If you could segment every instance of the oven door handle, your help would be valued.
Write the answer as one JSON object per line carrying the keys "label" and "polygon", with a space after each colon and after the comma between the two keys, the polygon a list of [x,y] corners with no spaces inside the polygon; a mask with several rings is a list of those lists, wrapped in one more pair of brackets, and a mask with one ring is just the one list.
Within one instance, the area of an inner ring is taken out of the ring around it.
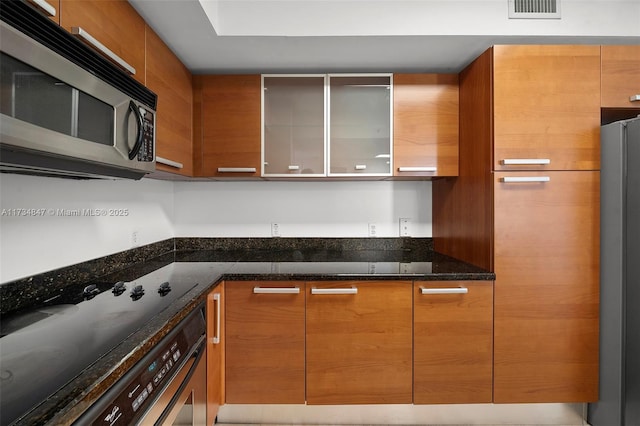
{"label": "oven door handle", "polygon": [[174,393],[171,399],[160,416],[159,417],[154,424],[154,426],[161,426],[179,401],[181,394],[190,382],[190,380],[195,372],[204,353],[205,353],[206,339],[202,338],[201,342],[191,355],[190,358],[194,359],[187,373],[179,387]]}

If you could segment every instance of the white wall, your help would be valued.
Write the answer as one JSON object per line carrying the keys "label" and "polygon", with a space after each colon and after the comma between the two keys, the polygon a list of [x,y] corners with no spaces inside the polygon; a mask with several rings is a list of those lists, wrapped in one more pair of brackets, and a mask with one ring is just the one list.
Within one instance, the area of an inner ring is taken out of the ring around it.
{"label": "white wall", "polygon": [[[79,180],[0,174],[0,283],[18,279],[173,237],[271,237],[271,222],[279,222],[282,237],[367,237],[369,223],[375,223],[379,237],[397,237],[399,233],[398,219],[403,216],[412,220],[411,237],[431,237],[431,182],[276,182],[262,181],[240,182],[173,182],[145,179],[139,181],[117,180]],[[106,210],[106,216],[88,216],[82,209],[89,209],[93,212]],[[111,211],[123,210],[125,216],[112,216]],[[137,232],[137,242],[131,237]]]}
{"label": "white wall", "polygon": [[[114,180],[79,180],[0,174],[0,282],[5,282],[111,254],[149,243],[173,237],[173,183],[144,179],[140,181]],[[99,214],[106,209],[106,216],[88,216],[81,209],[91,209]],[[137,243],[132,240],[133,231],[137,232]],[[68,216],[78,212],[81,216]],[[122,216],[115,216],[119,209]]]}
{"label": "white wall", "polygon": [[427,181],[367,181],[345,182],[304,182],[253,181],[249,182],[175,182],[175,232],[178,237],[271,237],[271,223],[279,223],[281,237],[368,237],[368,223],[376,224],[377,237],[399,237],[399,218],[411,218],[412,237],[431,237],[431,183]]}

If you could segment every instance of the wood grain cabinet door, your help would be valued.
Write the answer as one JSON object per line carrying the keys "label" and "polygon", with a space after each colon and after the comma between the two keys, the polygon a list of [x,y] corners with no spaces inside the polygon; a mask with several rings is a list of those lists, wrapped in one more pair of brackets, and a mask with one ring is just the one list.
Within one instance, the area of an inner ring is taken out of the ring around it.
{"label": "wood grain cabinet door", "polygon": [[207,297],[206,313],[207,323],[207,364],[206,368],[207,382],[207,425],[213,424],[219,408],[224,402],[224,347],[225,343],[224,334],[224,283],[220,283]]}
{"label": "wood grain cabinet door", "polygon": [[305,402],[305,298],[304,283],[292,282],[227,282],[225,289],[226,385],[225,394],[227,403],[263,404],[268,403],[291,404],[300,404]]}
{"label": "wood grain cabinet door", "polygon": [[601,50],[602,108],[636,108],[640,109],[640,45],[623,45],[619,46],[611,45],[602,45]]}
{"label": "wood grain cabinet door", "polygon": [[458,171],[459,99],[457,74],[394,74],[393,141],[393,156],[394,166],[393,175],[397,177],[424,176],[458,176]]}
{"label": "wood grain cabinet door", "polygon": [[61,0],[60,7],[60,25],[68,31],[73,32],[73,27],[80,27],[111,51],[135,69],[133,77],[141,83],[146,85],[145,52],[145,21],[126,0],[102,0],[98,1],[76,0]]}
{"label": "wood grain cabinet door", "polygon": [[202,109],[193,113],[196,117],[194,130],[196,141],[193,148],[201,155],[199,176],[216,177],[259,177],[261,169],[261,75],[207,75],[197,77],[194,92],[194,103]]}
{"label": "wood grain cabinet door", "polygon": [[[493,50],[494,166],[494,170],[599,170],[600,137],[599,133],[600,115],[600,46],[518,46],[495,46]],[[528,163],[517,160],[533,160]]]}
{"label": "wood grain cabinet door", "polygon": [[414,286],[414,404],[466,403],[488,403],[492,401],[493,328],[493,281],[415,281]]}
{"label": "wood grain cabinet door", "polygon": [[[599,171],[563,171],[559,172],[505,173],[495,173],[494,189],[495,209],[495,260],[494,403],[543,402],[587,402],[598,400],[599,303]],[[538,182],[509,182],[509,178],[537,177]]]}
{"label": "wood grain cabinet door", "polygon": [[307,404],[343,404],[412,403],[412,282],[394,281],[351,281],[329,282],[307,282]]}
{"label": "wood grain cabinet door", "polygon": [[156,135],[156,155],[169,161],[169,165],[163,164],[161,159],[157,159],[156,168],[163,171],[189,176],[193,176],[192,125],[192,114],[193,98],[191,73],[172,52],[151,28],[147,26],[146,33],[147,45],[146,54],[147,76],[146,81],[147,87],[158,95],[158,100],[155,131]]}

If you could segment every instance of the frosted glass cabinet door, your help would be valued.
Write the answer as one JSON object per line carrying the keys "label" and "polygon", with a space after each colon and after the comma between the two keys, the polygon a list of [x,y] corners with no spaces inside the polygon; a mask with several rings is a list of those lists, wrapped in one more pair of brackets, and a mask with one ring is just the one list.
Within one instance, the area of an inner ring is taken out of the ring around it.
{"label": "frosted glass cabinet door", "polygon": [[263,76],[263,175],[276,176],[289,175],[325,176],[325,89],[325,76]]}
{"label": "frosted glass cabinet door", "polygon": [[329,91],[330,106],[329,111],[329,175],[391,175],[391,107],[392,103],[391,74],[381,76],[330,76]]}

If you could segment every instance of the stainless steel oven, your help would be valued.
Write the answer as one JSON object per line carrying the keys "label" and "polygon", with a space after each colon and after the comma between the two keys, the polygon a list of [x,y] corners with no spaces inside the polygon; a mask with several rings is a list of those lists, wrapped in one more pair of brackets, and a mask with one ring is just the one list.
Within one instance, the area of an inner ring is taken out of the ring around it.
{"label": "stainless steel oven", "polygon": [[202,426],[206,424],[206,326],[204,305],[196,309],[165,337],[140,361],[135,365],[73,424],[78,425],[98,425],[103,426],[132,425],[172,425],[176,423]]}

